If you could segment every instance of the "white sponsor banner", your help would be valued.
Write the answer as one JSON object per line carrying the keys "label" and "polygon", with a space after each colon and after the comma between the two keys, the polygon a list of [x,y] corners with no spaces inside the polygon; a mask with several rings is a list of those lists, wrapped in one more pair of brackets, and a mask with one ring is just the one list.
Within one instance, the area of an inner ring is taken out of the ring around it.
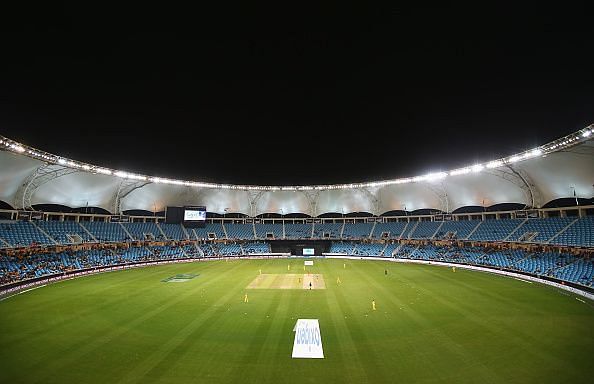
{"label": "white sponsor banner", "polygon": [[320,329],[318,319],[298,319],[293,331],[295,332],[295,336],[292,354],[292,358],[324,358]]}
{"label": "white sponsor banner", "polygon": [[313,266],[314,264],[313,260],[305,260],[304,263],[304,265],[309,266]]}

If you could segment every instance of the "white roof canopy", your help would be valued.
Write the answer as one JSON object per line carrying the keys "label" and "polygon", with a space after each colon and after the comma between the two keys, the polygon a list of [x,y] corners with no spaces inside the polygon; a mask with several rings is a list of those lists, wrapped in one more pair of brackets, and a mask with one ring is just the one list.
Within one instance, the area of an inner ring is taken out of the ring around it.
{"label": "white roof canopy", "polygon": [[0,136],[0,199],[17,208],[25,208],[39,204],[59,204],[74,208],[88,206],[101,207],[112,213],[135,209],[160,212],[170,205],[205,205],[210,212],[223,213],[239,213],[254,216],[264,213],[302,213],[314,216],[334,212],[369,212],[377,215],[394,210],[430,209],[451,212],[463,206],[489,206],[502,203],[517,203],[538,209],[551,200],[567,197],[591,198],[594,193],[594,127],[592,125],[577,132],[526,152],[450,171],[399,179],[353,184],[302,186],[227,185],[160,178],[120,171],[65,158],[26,146]]}

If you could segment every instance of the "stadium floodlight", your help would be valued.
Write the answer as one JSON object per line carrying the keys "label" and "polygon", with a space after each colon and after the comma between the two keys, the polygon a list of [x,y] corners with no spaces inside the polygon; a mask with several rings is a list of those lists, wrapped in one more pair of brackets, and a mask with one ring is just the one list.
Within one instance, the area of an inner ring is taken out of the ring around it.
{"label": "stadium floodlight", "polygon": [[115,176],[123,178],[125,178],[129,175],[126,172],[122,171],[116,171],[114,174]]}
{"label": "stadium floodlight", "polygon": [[521,158],[520,156],[516,155],[509,158],[509,162],[514,163],[520,160]]}
{"label": "stadium floodlight", "polygon": [[59,158],[58,163],[62,165],[66,164],[67,162],[68,161],[63,158]]}
{"label": "stadium floodlight", "polygon": [[11,145],[11,149],[12,147],[14,151],[21,153],[25,151],[25,148],[17,144],[18,145],[13,145],[15,144]]}
{"label": "stadium floodlight", "polygon": [[584,138],[589,137],[591,135],[592,131],[588,131],[590,130],[586,131],[582,134],[583,139]]}
{"label": "stadium floodlight", "polygon": [[414,181],[410,178],[403,178],[405,179],[400,179],[396,180],[396,184],[403,184],[408,183]]}
{"label": "stadium floodlight", "polygon": [[127,178],[135,180],[145,180],[146,178],[145,176],[133,174],[127,174]]}
{"label": "stadium floodlight", "polygon": [[472,167],[472,172],[479,172],[483,170],[484,166],[481,164],[477,164]]}
{"label": "stadium floodlight", "polygon": [[97,168],[94,170],[98,173],[104,174],[107,175],[111,175],[112,173],[112,171],[108,169],[104,168]]}
{"label": "stadium floodlight", "polygon": [[425,180],[429,181],[433,181],[440,180],[446,178],[448,174],[445,172],[438,172],[434,173],[430,173],[424,176]]}
{"label": "stadium floodlight", "polygon": [[503,161],[499,160],[495,160],[486,164],[486,167],[489,168],[495,168],[499,167],[503,165]]}
{"label": "stadium floodlight", "polygon": [[454,170],[450,172],[450,175],[453,176],[461,175],[470,173],[472,170],[471,168],[467,167],[463,168],[462,168]]}

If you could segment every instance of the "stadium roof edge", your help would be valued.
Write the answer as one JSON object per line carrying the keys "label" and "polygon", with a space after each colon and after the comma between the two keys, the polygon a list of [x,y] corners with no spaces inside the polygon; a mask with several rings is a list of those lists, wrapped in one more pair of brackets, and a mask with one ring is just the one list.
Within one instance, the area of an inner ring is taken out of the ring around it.
{"label": "stadium roof edge", "polygon": [[145,175],[126,171],[118,170],[82,162],[46,152],[26,145],[0,135],[0,150],[11,152],[50,164],[56,164],[66,168],[90,173],[114,176],[124,179],[143,181],[154,183],[228,190],[281,191],[315,191],[379,187],[389,185],[426,181],[437,181],[448,177],[480,172],[486,169],[493,169],[505,167],[515,163],[561,151],[592,139],[594,135],[594,123],[570,134],[545,144],[520,153],[482,163],[477,163],[452,170],[398,179],[342,184],[312,185],[285,186],[247,185],[224,184],[185,180],[181,180]]}

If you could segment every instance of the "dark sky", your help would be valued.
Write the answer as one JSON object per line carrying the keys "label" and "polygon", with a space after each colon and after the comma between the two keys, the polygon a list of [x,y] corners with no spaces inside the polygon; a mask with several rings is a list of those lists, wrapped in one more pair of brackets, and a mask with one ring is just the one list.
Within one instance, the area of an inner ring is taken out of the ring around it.
{"label": "dark sky", "polygon": [[532,9],[502,8],[439,8],[337,7],[301,9],[236,8],[226,3],[222,9],[130,7],[109,8],[98,3],[92,5],[37,8],[26,4],[5,12],[2,31],[0,86],[0,134],[52,153],[109,167],[152,175],[213,182],[278,185],[355,182],[405,177],[458,167],[515,153],[578,130],[594,121],[594,69],[591,22],[585,8],[540,7]]}

